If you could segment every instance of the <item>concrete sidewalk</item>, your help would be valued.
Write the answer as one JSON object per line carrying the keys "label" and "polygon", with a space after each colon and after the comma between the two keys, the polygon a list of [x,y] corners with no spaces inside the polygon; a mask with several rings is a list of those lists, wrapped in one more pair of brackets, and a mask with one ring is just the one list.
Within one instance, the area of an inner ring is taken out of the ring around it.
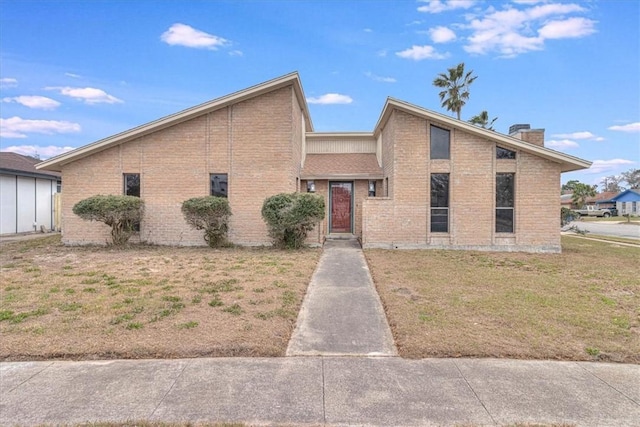
{"label": "concrete sidewalk", "polygon": [[299,314],[296,328],[288,345],[287,356],[304,355],[364,355],[389,356],[397,354],[390,329],[381,303],[375,288],[365,259],[359,244],[355,238],[350,240],[329,240],[325,243],[323,253],[313,275]]}
{"label": "concrete sidewalk", "polygon": [[441,359],[405,360],[395,357],[289,357],[285,358],[236,358],[161,360],[119,360],[113,361],[0,363],[0,425],[70,424],[97,421],[123,422],[129,420],[211,422],[244,422],[250,425],[284,424],[289,425],[353,425],[406,426],[501,425],[521,422],[540,423],[566,423],[581,426],[638,426],[640,422],[640,366],[602,363],[502,360],[488,359]]}

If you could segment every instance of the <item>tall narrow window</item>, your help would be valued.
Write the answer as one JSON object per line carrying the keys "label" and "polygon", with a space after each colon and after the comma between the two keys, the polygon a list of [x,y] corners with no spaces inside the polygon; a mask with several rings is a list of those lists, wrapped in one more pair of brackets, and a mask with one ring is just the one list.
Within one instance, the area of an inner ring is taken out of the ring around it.
{"label": "tall narrow window", "polygon": [[516,152],[511,150],[510,150],[497,146],[496,149],[496,159],[515,159],[516,157]]}
{"label": "tall narrow window", "polygon": [[430,128],[430,159],[450,159],[450,131],[445,129],[440,128],[432,125]]}
{"label": "tall narrow window", "polygon": [[431,219],[430,228],[431,232],[439,232],[448,233],[449,195],[449,174],[431,174],[431,200],[430,204],[431,208]]}
{"label": "tall narrow window", "polygon": [[124,176],[124,194],[130,196],[140,197],[140,174],[129,174],[125,173]]}
{"label": "tall narrow window", "polygon": [[228,197],[228,181],[227,174],[210,174],[210,195],[218,197]]}
{"label": "tall narrow window", "polygon": [[[124,194],[128,196],[140,197],[140,174],[136,173],[125,173],[123,181],[124,187]],[[132,224],[133,231],[140,232],[140,222],[136,222]]]}
{"label": "tall narrow window", "polygon": [[495,230],[499,233],[514,233],[514,182],[515,174],[511,173],[498,173],[496,176],[496,215]]}

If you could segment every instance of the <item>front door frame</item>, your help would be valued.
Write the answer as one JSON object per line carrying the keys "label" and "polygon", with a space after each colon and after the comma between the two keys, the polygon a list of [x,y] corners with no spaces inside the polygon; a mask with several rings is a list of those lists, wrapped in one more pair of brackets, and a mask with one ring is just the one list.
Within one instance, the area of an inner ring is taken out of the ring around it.
{"label": "front door frame", "polygon": [[350,231],[346,232],[341,231],[337,233],[348,233],[353,234],[354,230],[355,208],[354,204],[355,196],[354,194],[355,190],[355,181],[349,181],[342,180],[338,181],[329,181],[328,188],[329,210],[329,225],[328,229],[330,234],[334,232],[332,231],[333,227],[333,208],[332,185],[335,184],[349,184],[351,188],[350,193]]}

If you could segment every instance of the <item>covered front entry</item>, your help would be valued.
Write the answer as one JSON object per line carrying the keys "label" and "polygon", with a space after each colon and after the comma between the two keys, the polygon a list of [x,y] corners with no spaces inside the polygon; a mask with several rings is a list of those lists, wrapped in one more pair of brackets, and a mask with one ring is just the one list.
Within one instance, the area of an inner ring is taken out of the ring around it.
{"label": "covered front entry", "polygon": [[330,182],[329,187],[330,209],[331,210],[329,230],[330,233],[353,233],[353,226],[352,228],[353,221],[352,209],[353,201],[353,182]]}

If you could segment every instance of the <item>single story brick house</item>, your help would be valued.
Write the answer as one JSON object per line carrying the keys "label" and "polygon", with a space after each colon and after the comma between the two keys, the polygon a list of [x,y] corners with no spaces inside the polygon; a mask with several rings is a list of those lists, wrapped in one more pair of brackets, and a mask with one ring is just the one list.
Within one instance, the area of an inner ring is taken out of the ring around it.
{"label": "single story brick house", "polygon": [[387,98],[377,123],[371,132],[315,132],[298,73],[292,73],[205,103],[93,143],[40,163],[37,168],[61,172],[65,185],[63,205],[63,241],[68,244],[104,243],[109,238],[106,225],[83,221],[71,212],[75,202],[95,194],[132,194],[144,198],[146,209],[139,235],[140,241],[166,245],[205,245],[202,233],[189,228],[180,211],[181,203],[188,198],[212,194],[228,197],[233,212],[228,239],[240,245],[268,245],[270,241],[260,212],[264,199],[277,193],[313,190],[327,199],[327,217],[309,237],[309,243],[321,244],[327,235],[338,233],[355,234],[366,248],[438,248],[560,252],[559,215],[560,173],[590,167],[590,162],[543,147],[544,131],[516,125],[508,137],[393,98]]}

